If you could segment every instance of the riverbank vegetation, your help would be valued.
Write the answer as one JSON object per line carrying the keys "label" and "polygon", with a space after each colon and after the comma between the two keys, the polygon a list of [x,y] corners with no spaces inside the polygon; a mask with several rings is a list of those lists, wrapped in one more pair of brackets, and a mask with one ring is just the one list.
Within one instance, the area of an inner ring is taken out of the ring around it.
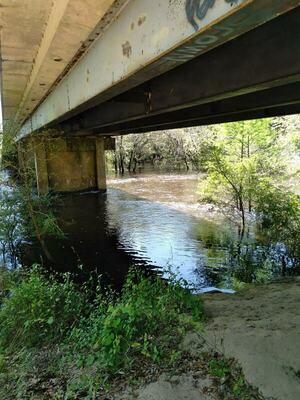
{"label": "riverbank vegetation", "polygon": [[[196,385],[198,379],[207,382],[206,392],[219,400],[262,400],[260,393],[248,384],[239,365],[232,359],[225,358],[221,351],[210,345],[193,355],[193,342],[190,338],[197,337],[196,343],[203,343],[201,336],[204,321],[203,300],[198,296],[194,296],[183,281],[177,281],[172,274],[167,282],[158,277],[147,277],[132,268],[121,293],[117,294],[111,290],[100,288],[91,292],[87,285],[79,288],[73,282],[70,275],[52,276],[35,266],[27,271],[0,270],[0,397],[6,400],[83,399],[89,400],[113,398],[118,392],[125,400],[136,398],[128,393],[141,384],[155,380],[164,373],[170,377],[188,373],[192,375]],[[192,386],[187,390],[194,390]]]}
{"label": "riverbank vegetation", "polygon": [[0,151],[2,150],[1,154],[0,185],[0,253],[2,256],[0,260],[0,265],[9,266],[15,269],[20,262],[20,255],[23,241],[28,241],[37,240],[47,258],[51,260],[51,255],[48,249],[46,237],[54,236],[63,240],[65,235],[58,225],[52,206],[55,198],[55,195],[38,195],[36,189],[36,181],[34,160],[26,161],[26,151],[30,151],[26,147],[21,149],[14,140],[13,129],[8,129],[2,134]]}
{"label": "riverbank vegetation", "polygon": [[218,134],[210,144],[205,163],[206,177],[201,183],[198,190],[200,201],[217,205],[226,215],[240,225],[240,234],[242,239],[248,226],[255,222],[257,227],[263,232],[265,240],[269,245],[280,247],[282,267],[284,273],[289,264],[298,265],[300,260],[300,242],[298,233],[300,229],[300,197],[295,192],[294,182],[299,181],[300,168],[299,161],[300,161],[296,138],[299,137],[291,129],[285,128],[276,120],[267,120],[247,121],[228,124],[220,127]]}
{"label": "riverbank vegetation", "polygon": [[[237,143],[244,136],[243,150],[244,159],[249,149],[250,153],[256,145],[261,150],[260,154],[263,154],[263,147],[277,147],[276,152],[281,147],[282,151],[280,155],[280,163],[288,161],[288,167],[291,178],[297,169],[299,147],[300,116],[295,116],[279,117],[267,119],[208,126],[178,129],[140,134],[135,134],[116,137],[116,150],[108,153],[108,160],[109,168],[119,173],[130,172],[135,173],[142,170],[149,165],[158,169],[173,171],[189,171],[206,172],[208,158],[213,149],[212,145],[224,138],[224,132],[228,132],[228,138],[240,137],[232,144],[236,149]],[[249,144],[247,140],[247,128],[249,135]]]}
{"label": "riverbank vegetation", "polygon": [[0,184],[3,185],[0,194],[0,245],[2,264],[9,265],[15,269],[18,265],[23,241],[37,240],[47,258],[51,261],[51,255],[48,249],[46,237],[54,236],[63,240],[65,236],[58,224],[52,208],[54,197],[46,195],[39,196],[32,190],[32,183],[25,182],[21,185],[10,182],[8,187],[8,181],[2,183],[0,179]]}
{"label": "riverbank vegetation", "polygon": [[[96,393],[103,392],[108,389],[112,381],[123,376],[129,372],[138,378],[150,368],[170,367],[182,357],[179,347],[180,342],[186,332],[191,330],[200,331],[203,317],[203,308],[201,299],[192,295],[183,283],[170,279],[168,284],[159,277],[148,278],[133,270],[128,276],[122,292],[119,296],[112,291],[100,289],[92,293],[85,287],[80,290],[76,287],[68,275],[61,277],[46,277],[40,269],[36,267],[27,272],[21,271],[13,273],[2,269],[0,280],[0,397],[4,399],[62,398],[67,399],[82,398],[91,399],[96,398]],[[47,390],[55,392],[47,398]],[[44,389],[46,393],[37,393]]]}
{"label": "riverbank vegetation", "polygon": [[118,173],[124,174],[125,172],[134,173],[142,170],[148,165],[160,169],[170,171],[179,171],[177,170],[187,171],[192,170],[201,171],[201,159],[206,147],[206,143],[212,133],[213,129],[207,129],[207,127],[197,127],[199,128],[181,129],[168,131],[154,132],[116,137],[116,150],[109,153],[107,159],[109,167]]}

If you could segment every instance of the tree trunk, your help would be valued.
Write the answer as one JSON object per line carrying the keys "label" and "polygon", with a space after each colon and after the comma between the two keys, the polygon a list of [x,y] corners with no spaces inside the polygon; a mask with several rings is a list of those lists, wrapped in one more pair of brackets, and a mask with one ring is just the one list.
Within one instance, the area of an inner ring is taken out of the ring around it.
{"label": "tree trunk", "polygon": [[251,196],[250,196],[248,204],[248,210],[251,214],[252,210],[252,201]]}
{"label": "tree trunk", "polygon": [[128,172],[131,172],[131,168],[133,160],[133,151],[131,151],[130,154],[128,165],[127,170],[128,168]]}
{"label": "tree trunk", "polygon": [[123,175],[124,173],[124,163],[122,153],[119,153],[118,167],[119,173]]}
{"label": "tree trunk", "polygon": [[189,171],[189,166],[186,158],[184,158],[184,162],[186,167],[186,170]]}
{"label": "tree trunk", "polygon": [[118,171],[118,169],[117,154],[115,149],[114,154],[114,168],[116,175]]}
{"label": "tree trunk", "polygon": [[137,160],[138,159],[134,158],[134,166],[132,172],[135,173],[136,171],[137,164]]}
{"label": "tree trunk", "polygon": [[240,207],[242,222],[242,236],[244,236],[245,226],[245,213],[243,201],[242,197],[240,195],[239,202]]}

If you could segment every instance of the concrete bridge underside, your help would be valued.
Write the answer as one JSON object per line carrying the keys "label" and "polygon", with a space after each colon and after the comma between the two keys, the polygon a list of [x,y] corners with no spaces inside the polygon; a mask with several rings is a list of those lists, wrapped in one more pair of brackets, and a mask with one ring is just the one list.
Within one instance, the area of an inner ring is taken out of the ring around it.
{"label": "concrete bridge underside", "polygon": [[[178,1],[156,0],[117,0],[66,0],[43,2],[43,10],[35,10],[34,16],[41,21],[42,31],[30,26],[29,12],[22,49],[20,38],[10,25],[13,21],[12,2],[16,9],[26,2],[4,0],[1,43],[4,118],[7,126],[16,131],[23,160],[34,155],[39,192],[79,190],[90,187],[105,189],[104,150],[112,147],[105,138],[116,135],[191,126],[296,113],[300,112],[300,0],[192,0]],[[39,0],[26,0],[32,7],[41,6]],[[29,52],[29,42],[36,45]],[[45,133],[51,127],[51,135]]]}

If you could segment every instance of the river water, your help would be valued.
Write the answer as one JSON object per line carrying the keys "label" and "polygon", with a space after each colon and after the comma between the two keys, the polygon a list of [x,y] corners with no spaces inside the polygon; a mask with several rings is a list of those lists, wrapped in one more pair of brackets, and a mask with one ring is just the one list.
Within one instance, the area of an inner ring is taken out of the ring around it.
{"label": "river water", "polygon": [[22,264],[30,265],[34,262],[41,264],[48,268],[65,272],[71,272],[81,280],[86,279],[94,272],[97,276],[101,275],[104,282],[108,282],[117,288],[121,286],[129,268],[133,265],[163,274],[165,269],[170,269],[189,282],[191,286],[197,290],[208,286],[233,287],[237,281],[249,282],[260,281],[276,276],[281,273],[281,248],[267,246],[262,235],[252,226],[241,239],[238,227],[217,210],[210,206],[197,204],[197,188],[202,176],[194,174],[139,173],[135,176],[113,177],[108,178],[108,189],[106,194],[95,192],[81,193],[64,195],[57,198],[54,209],[61,227],[66,234],[66,240],[48,238],[46,242],[52,260],[47,259],[37,245],[25,245],[22,256]]}

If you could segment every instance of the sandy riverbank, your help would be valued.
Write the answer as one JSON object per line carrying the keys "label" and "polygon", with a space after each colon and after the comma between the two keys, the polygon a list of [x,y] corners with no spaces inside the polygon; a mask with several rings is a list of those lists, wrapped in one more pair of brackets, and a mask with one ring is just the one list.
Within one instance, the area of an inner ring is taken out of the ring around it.
{"label": "sandy riverbank", "polygon": [[[223,353],[226,357],[235,358],[242,367],[246,380],[257,389],[264,399],[289,400],[300,400],[300,278],[266,285],[262,285],[242,291],[234,295],[212,294],[203,296],[205,300],[205,306],[208,317],[204,331],[198,335],[190,335],[185,347],[194,354],[200,354],[208,349],[215,349]],[[186,371],[177,375],[175,370],[171,377],[167,374],[163,374],[154,382],[143,385],[134,390],[128,390],[116,396],[115,399],[162,400],[202,400],[219,399],[223,398],[209,390],[214,384],[210,377],[201,373],[201,363],[198,371]]]}
{"label": "sandy riverbank", "polygon": [[258,286],[241,292],[233,296],[217,295],[207,297],[206,310],[210,318],[207,324],[204,335],[208,342],[224,351],[225,355],[237,359],[243,369],[246,378],[251,385],[258,387],[261,393],[267,398],[272,397],[279,400],[300,400],[300,278],[295,280]]}

